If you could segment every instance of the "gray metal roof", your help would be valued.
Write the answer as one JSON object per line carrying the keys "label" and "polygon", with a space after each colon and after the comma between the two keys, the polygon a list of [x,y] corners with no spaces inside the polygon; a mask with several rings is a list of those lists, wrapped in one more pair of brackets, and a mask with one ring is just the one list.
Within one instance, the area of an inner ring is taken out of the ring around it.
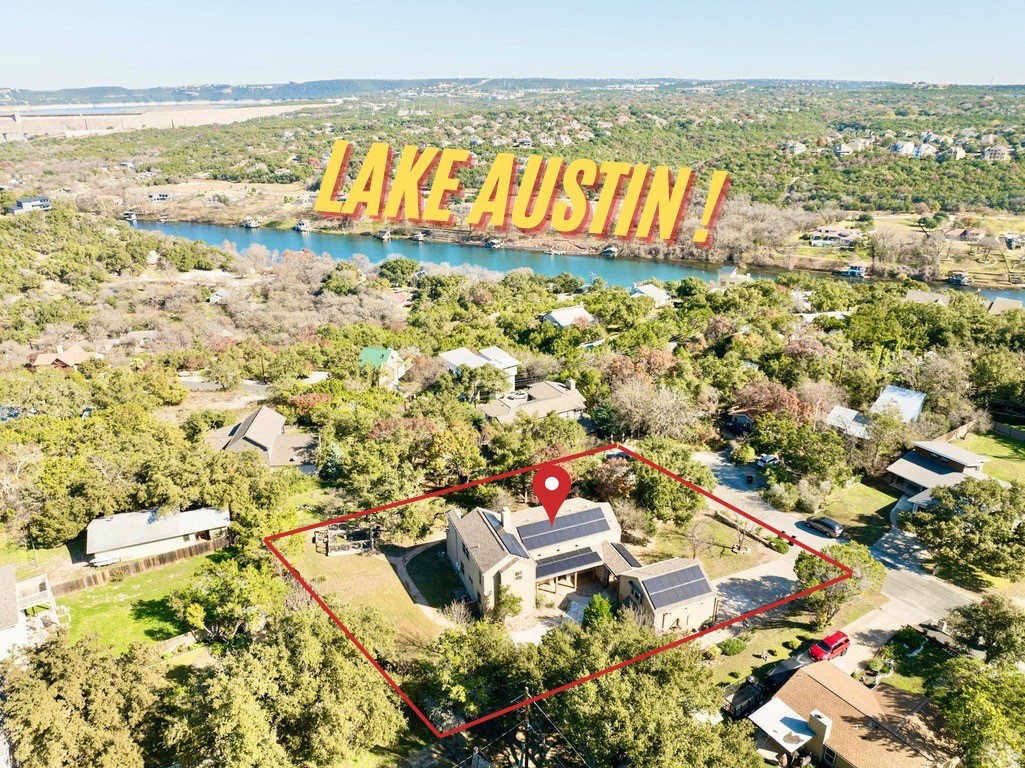
{"label": "gray metal roof", "polygon": [[640,568],[641,564],[626,548],[624,545],[618,542],[605,542],[602,546],[602,560],[606,566],[614,576],[618,576],[625,571],[635,568]]}
{"label": "gray metal roof", "polygon": [[847,434],[862,439],[869,439],[868,422],[858,411],[837,405],[830,412],[824,420],[826,424],[842,430]]}
{"label": "gray metal roof", "polygon": [[950,299],[949,295],[942,293],[936,293],[926,290],[908,289],[904,300],[908,302],[927,304],[935,304],[948,307]]}
{"label": "gray metal roof", "polygon": [[655,610],[662,610],[670,607],[704,599],[715,593],[699,561],[680,558],[673,558],[629,571],[624,574],[637,578]]}
{"label": "gray metal roof", "polygon": [[517,527],[517,534],[528,551],[532,551],[559,544],[611,530],[603,509],[597,507],[557,516],[554,522],[543,521]]}
{"label": "gray metal roof", "polygon": [[944,478],[950,475],[961,475],[957,470],[941,462],[933,460],[914,451],[910,451],[890,465],[887,469],[893,475],[926,489],[944,483]]}
{"label": "gray metal roof", "polygon": [[585,548],[566,553],[562,553],[547,558],[543,558],[536,561],[536,580],[548,579],[580,571],[586,568],[601,565],[603,561],[601,556],[591,548]]}
{"label": "gray metal roof", "polygon": [[980,466],[989,459],[944,441],[934,440],[932,441],[919,441],[914,443],[915,447],[937,455],[967,467]]}
{"label": "gray metal roof", "polygon": [[5,630],[18,624],[20,617],[17,602],[16,569],[13,565],[0,567],[0,630]]}
{"label": "gray metal roof", "polygon": [[925,393],[893,385],[887,385],[870,409],[873,412],[881,412],[890,408],[896,408],[899,412],[903,422],[908,423],[915,420],[921,415],[926,397]]}
{"label": "gray metal roof", "polygon": [[109,517],[95,519],[87,526],[87,538],[86,553],[91,555],[130,546],[149,543],[227,527],[231,520],[228,512],[212,508],[202,508],[188,511],[167,514],[162,516],[155,510],[122,513]]}

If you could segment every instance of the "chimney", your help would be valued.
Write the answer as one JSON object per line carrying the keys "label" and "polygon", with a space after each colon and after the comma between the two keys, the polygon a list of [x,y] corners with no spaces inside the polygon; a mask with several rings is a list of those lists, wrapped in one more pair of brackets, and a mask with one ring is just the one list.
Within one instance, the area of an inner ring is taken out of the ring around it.
{"label": "chimney", "polygon": [[813,710],[810,715],[808,723],[811,730],[815,733],[815,738],[811,741],[820,748],[819,751],[826,746],[831,733],[832,721],[829,717],[817,710]]}
{"label": "chimney", "polygon": [[500,514],[500,520],[502,527],[506,529],[510,529],[512,524],[511,517],[511,512],[508,506],[506,506],[501,509]]}
{"label": "chimney", "polygon": [[567,386],[570,391],[575,391],[576,387],[576,383],[575,378],[570,377],[567,381]]}

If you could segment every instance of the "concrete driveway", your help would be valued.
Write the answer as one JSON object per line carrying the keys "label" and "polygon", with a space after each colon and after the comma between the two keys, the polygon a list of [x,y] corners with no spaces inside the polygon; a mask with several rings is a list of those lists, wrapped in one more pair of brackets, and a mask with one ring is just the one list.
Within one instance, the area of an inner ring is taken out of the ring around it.
{"label": "concrete driveway", "polygon": [[[888,599],[885,604],[842,628],[853,640],[848,655],[835,660],[836,665],[850,673],[870,658],[904,625],[940,620],[950,609],[980,599],[975,595],[926,573],[920,568],[921,546],[913,536],[894,529],[872,547],[873,554],[888,570],[881,593]],[[738,467],[726,460],[725,453],[696,452],[694,458],[711,469],[718,483],[713,491],[717,496],[817,549],[846,539],[834,540],[804,527],[801,515],[776,510],[758,495],[760,473],[755,467]],[[799,548],[793,547],[787,557],[716,581],[722,598],[724,620],[797,590],[791,567]],[[794,588],[750,605],[752,601],[786,587],[787,569]],[[714,633],[716,642],[737,631],[724,630]],[[746,481],[749,474],[755,474],[756,481],[752,486]],[[765,579],[764,588],[754,582]]]}

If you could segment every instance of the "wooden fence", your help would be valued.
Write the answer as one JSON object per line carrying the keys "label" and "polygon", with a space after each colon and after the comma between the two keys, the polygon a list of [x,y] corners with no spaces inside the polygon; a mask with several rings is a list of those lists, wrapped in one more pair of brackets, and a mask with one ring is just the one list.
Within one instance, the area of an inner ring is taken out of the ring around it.
{"label": "wooden fence", "polygon": [[998,434],[1002,435],[1014,440],[1025,442],[1025,430],[1019,429],[1006,424],[994,423],[993,427],[993,431]]}
{"label": "wooden fence", "polygon": [[80,578],[60,583],[52,586],[52,591],[55,597],[65,596],[86,589],[103,585],[126,576],[141,573],[160,566],[166,565],[196,556],[211,553],[227,546],[227,539],[223,537],[207,541],[201,541],[188,547],[175,551],[96,569],[92,569]]}

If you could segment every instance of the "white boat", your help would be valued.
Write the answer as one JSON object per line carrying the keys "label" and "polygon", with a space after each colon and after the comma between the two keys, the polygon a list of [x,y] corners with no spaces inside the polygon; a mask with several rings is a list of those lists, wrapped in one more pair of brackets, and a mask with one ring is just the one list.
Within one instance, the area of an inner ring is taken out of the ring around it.
{"label": "white boat", "polygon": [[251,229],[257,228],[260,226],[259,222],[256,218],[252,217],[246,217],[241,224],[244,228]]}
{"label": "white boat", "polygon": [[391,240],[392,236],[390,230],[385,230],[374,235],[379,239],[386,242]]}
{"label": "white boat", "polygon": [[312,231],[312,226],[308,220],[299,220],[294,227],[294,230],[300,232],[308,232]]}
{"label": "white boat", "polygon": [[132,222],[137,221],[137,213],[133,211],[125,211],[122,215],[122,217],[125,221]]}
{"label": "white boat", "polygon": [[497,238],[493,238],[485,241],[485,245],[489,248],[495,249],[503,247],[503,241]]}
{"label": "white boat", "polygon": [[418,232],[413,234],[411,239],[412,239],[418,242],[425,242],[427,239],[427,234],[424,232]]}

